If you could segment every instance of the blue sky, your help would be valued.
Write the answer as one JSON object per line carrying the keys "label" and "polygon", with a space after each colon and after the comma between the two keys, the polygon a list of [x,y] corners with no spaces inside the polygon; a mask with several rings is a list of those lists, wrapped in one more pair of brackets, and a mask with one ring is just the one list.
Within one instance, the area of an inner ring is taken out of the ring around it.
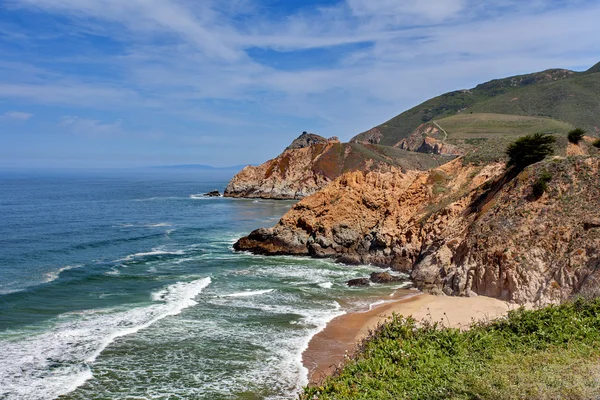
{"label": "blue sky", "polygon": [[593,0],[489,0],[344,0],[0,0],[0,167],[118,167],[197,163],[221,166],[262,162],[275,156],[304,130],[346,140],[437,94],[476,85],[489,79],[557,67],[583,70],[600,61],[599,28],[600,2]]}

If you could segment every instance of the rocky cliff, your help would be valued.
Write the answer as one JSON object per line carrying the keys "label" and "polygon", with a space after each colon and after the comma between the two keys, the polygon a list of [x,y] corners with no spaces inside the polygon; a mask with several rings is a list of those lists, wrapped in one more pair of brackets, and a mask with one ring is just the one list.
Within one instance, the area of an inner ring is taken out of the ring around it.
{"label": "rocky cliff", "polygon": [[[357,171],[345,174],[319,192],[298,202],[273,228],[262,228],[239,240],[234,246],[236,250],[246,250],[262,254],[291,254],[333,258],[346,263],[371,263],[410,273],[419,288],[432,292],[467,296],[486,295],[518,303],[546,303],[559,301],[580,291],[596,287],[600,265],[600,220],[597,213],[600,203],[600,184],[597,179],[600,168],[600,159],[596,156],[558,157],[530,166],[516,176],[508,174],[501,163],[478,166],[465,164],[461,158],[430,171],[403,171],[393,168],[384,173]],[[533,188],[542,176],[551,178],[544,193],[536,195]]]}
{"label": "rocky cliff", "polygon": [[415,169],[422,170],[438,166],[455,158],[451,155],[422,154],[389,147],[351,143],[340,143],[336,137],[328,139],[314,134],[304,133],[293,141],[281,155],[258,166],[247,166],[232,179],[225,190],[224,196],[229,197],[267,198],[282,199],[299,199],[317,192],[339,176],[350,171],[390,171],[393,167],[405,170]]}

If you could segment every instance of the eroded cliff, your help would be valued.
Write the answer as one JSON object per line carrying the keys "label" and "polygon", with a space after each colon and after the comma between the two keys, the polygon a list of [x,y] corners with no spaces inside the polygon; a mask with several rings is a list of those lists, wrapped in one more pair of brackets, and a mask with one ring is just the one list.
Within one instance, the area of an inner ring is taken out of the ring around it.
{"label": "eroded cliff", "polygon": [[328,139],[314,134],[303,133],[300,137],[294,140],[281,155],[258,166],[247,166],[232,179],[225,190],[224,197],[235,197],[289,199],[299,199],[312,194],[323,188],[336,178],[349,171],[390,171],[394,168],[422,170],[439,166],[455,157],[446,155],[424,154],[389,147],[351,143],[340,143],[336,137]]}
{"label": "eroded cliff", "polygon": [[[597,216],[600,203],[599,158],[592,156],[559,157],[530,166],[515,177],[506,173],[503,164],[497,163],[484,166],[464,165],[460,159],[429,171],[403,171],[393,168],[383,173],[355,171],[345,174],[319,192],[298,202],[273,228],[262,228],[239,240],[234,248],[264,254],[291,254],[333,258],[346,263],[371,263],[410,273],[419,288],[432,292],[468,296],[481,294],[519,303],[546,303],[559,301],[579,291],[597,287],[597,271],[600,267],[600,221]],[[543,174],[552,177],[543,195],[534,195],[533,186]]]}

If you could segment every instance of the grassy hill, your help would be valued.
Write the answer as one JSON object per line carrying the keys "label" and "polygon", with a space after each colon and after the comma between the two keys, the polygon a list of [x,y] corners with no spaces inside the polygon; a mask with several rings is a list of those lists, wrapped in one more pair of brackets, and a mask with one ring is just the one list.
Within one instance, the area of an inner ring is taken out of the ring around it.
{"label": "grassy hill", "polygon": [[600,300],[579,300],[534,311],[521,309],[510,312],[506,319],[477,324],[467,331],[443,328],[436,322],[428,321],[417,326],[416,321],[396,315],[373,332],[361,345],[358,352],[333,376],[326,379],[321,386],[305,389],[302,399],[513,399],[591,399],[600,397]]}
{"label": "grassy hill", "polygon": [[[399,115],[369,131],[360,134],[353,138],[351,142],[376,142],[382,145],[393,146],[401,140],[406,138],[421,124],[455,115],[474,113],[489,113],[553,118],[584,129],[596,136],[600,136],[600,63],[584,72],[577,72],[561,69],[554,69],[536,73],[494,80],[481,84],[470,90],[463,90],[447,93],[429,100]],[[370,139],[375,131],[380,138],[376,140]]]}
{"label": "grassy hill", "polygon": [[505,150],[510,143],[522,136],[538,132],[553,134],[558,138],[555,147],[555,155],[566,156],[567,134],[574,126],[564,122],[545,117],[534,117],[503,114],[481,113],[467,114],[459,114],[437,120],[428,124],[441,128],[442,132],[438,129],[436,139],[441,140],[465,150],[467,156],[467,160],[488,162],[501,160],[505,158]]}

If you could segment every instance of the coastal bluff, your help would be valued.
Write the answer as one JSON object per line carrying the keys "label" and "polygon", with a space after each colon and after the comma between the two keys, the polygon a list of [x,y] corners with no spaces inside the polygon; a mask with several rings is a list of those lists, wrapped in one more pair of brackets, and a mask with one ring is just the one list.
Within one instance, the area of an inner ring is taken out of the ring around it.
{"label": "coastal bluff", "polygon": [[454,158],[419,153],[383,146],[353,143],[341,143],[337,137],[326,138],[312,133],[303,132],[278,156],[258,166],[247,166],[234,176],[227,186],[224,193],[224,197],[278,199],[300,199],[315,193],[343,174],[352,171],[389,171],[393,168],[410,169],[426,169],[438,166]]}
{"label": "coastal bluff", "polygon": [[[530,166],[514,177],[509,177],[502,162],[480,166],[464,163],[461,158],[429,171],[403,171],[392,169],[386,172],[357,171],[346,173],[319,192],[300,201],[274,227],[257,229],[234,244],[234,249],[268,255],[285,254],[332,258],[347,264],[369,263],[408,273],[419,288],[429,293],[464,296],[484,295],[520,304],[545,304],[563,301],[576,293],[597,288],[600,263],[600,220],[597,213],[600,202],[600,184],[597,179],[600,168],[600,159],[596,156],[554,157]],[[547,191],[540,196],[533,194],[533,186],[543,173],[552,176]]]}

